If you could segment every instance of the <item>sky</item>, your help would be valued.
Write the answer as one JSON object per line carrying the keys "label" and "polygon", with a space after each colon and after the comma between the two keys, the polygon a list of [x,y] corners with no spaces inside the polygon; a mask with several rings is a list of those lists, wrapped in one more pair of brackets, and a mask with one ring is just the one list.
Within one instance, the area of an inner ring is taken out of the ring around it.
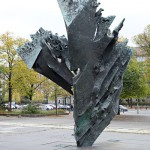
{"label": "sky", "polygon": [[[46,30],[52,31],[52,33],[57,33],[60,35],[66,34],[66,32],[64,22],[59,7],[57,3],[57,0],[0,0],[0,34],[2,34],[6,32],[6,31],[13,32],[15,37],[19,36],[21,37],[30,39],[30,34],[34,34],[40,27],[42,27]],[[136,35],[143,32],[144,28],[149,24],[150,24],[150,0],[97,0],[101,3],[100,7],[104,9],[103,16],[105,17],[110,15],[114,15],[117,17],[116,18],[111,27],[111,30],[115,28],[124,17],[126,20],[120,34],[122,36],[129,39],[129,41],[128,45],[131,46],[135,46],[133,42],[132,37]]]}

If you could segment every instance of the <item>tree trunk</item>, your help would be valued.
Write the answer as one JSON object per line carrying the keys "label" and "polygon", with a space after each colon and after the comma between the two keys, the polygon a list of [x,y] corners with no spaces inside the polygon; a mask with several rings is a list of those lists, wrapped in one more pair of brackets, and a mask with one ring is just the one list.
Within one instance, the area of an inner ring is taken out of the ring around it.
{"label": "tree trunk", "polygon": [[32,101],[33,95],[33,86],[35,85],[31,84],[31,88],[29,93],[29,97],[30,101]]}
{"label": "tree trunk", "polygon": [[32,95],[33,94],[29,95],[29,98],[31,102],[32,100]]}
{"label": "tree trunk", "polygon": [[54,93],[55,91],[55,99],[56,111],[56,116],[58,114],[57,109],[57,92],[56,87]]}
{"label": "tree trunk", "polygon": [[130,107],[130,103],[128,98],[126,101],[127,101],[129,107]]}
{"label": "tree trunk", "polygon": [[47,94],[46,94],[45,98],[46,100],[47,105],[48,103],[48,99],[49,95]]}
{"label": "tree trunk", "polygon": [[[117,115],[120,115],[120,108],[118,105],[118,111]],[[121,99],[119,99],[119,105],[121,104]]]}
{"label": "tree trunk", "polygon": [[132,109],[133,104],[132,97],[130,100],[130,106]]}
{"label": "tree trunk", "polygon": [[117,115],[120,115],[120,108],[118,108],[118,112]]}
{"label": "tree trunk", "polygon": [[12,103],[12,86],[11,81],[12,77],[12,73],[11,70],[13,69],[10,69],[9,78],[8,88],[8,92],[9,96],[8,95],[9,107],[9,111],[12,111],[11,105]]}

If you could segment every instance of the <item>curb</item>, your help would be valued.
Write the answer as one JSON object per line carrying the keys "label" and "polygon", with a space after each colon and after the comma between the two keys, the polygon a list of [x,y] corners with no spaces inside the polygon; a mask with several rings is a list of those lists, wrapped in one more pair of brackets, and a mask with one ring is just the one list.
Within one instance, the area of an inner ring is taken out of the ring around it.
{"label": "curb", "polygon": [[9,117],[13,116],[20,117],[41,117],[52,116],[56,116],[69,115],[69,113],[64,113],[62,114],[56,114],[58,115],[54,114],[0,114],[0,116],[4,116]]}
{"label": "curb", "polygon": [[147,130],[143,129],[129,128],[128,129],[124,128],[110,128],[108,127],[103,131],[108,132],[113,132],[122,133],[126,133],[139,134],[150,134],[150,130],[149,129]]}
{"label": "curb", "polygon": [[[12,123],[4,122],[0,122],[0,125],[5,125],[5,126],[9,125],[23,127],[28,127],[26,126],[31,127],[44,128],[59,129],[64,129],[73,130],[74,128],[74,126],[72,125],[68,126],[64,125],[60,125],[46,124],[33,124],[29,123],[31,124],[17,123]],[[124,133],[139,134],[148,134],[148,135],[150,134],[150,130],[149,129],[145,130],[147,129],[130,128],[112,128],[106,127],[108,128],[104,129],[104,132],[111,132]]]}

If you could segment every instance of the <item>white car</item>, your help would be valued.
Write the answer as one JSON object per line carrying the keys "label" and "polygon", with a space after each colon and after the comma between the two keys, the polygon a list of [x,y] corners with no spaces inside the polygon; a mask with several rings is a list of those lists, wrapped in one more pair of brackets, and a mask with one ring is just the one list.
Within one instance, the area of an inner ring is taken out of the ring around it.
{"label": "white car", "polygon": [[42,110],[52,110],[54,108],[50,105],[46,104],[47,105],[41,105],[38,107]]}
{"label": "white car", "polygon": [[[3,105],[7,108],[9,108],[10,106],[8,103],[6,103]],[[11,104],[11,105],[11,109],[15,109],[16,108],[14,104]]]}
{"label": "white car", "polygon": [[57,108],[59,109],[63,109],[65,107],[61,104],[57,104]]}
{"label": "white car", "polygon": [[129,108],[124,107],[126,106],[120,105],[119,106],[120,111],[124,112],[129,110],[127,109]]}
{"label": "white car", "polygon": [[57,108],[62,109],[70,109],[71,107],[72,106],[59,104],[58,103]]}
{"label": "white car", "polygon": [[15,108],[17,109],[21,109],[23,107],[21,105],[15,104]]}
{"label": "white car", "polygon": [[53,109],[56,109],[56,105],[54,104],[47,104],[53,107]]}

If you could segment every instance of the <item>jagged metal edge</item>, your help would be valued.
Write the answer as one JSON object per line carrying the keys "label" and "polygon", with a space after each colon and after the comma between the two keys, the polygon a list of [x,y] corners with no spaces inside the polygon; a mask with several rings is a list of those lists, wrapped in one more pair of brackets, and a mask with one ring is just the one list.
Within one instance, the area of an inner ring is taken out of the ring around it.
{"label": "jagged metal edge", "polygon": [[[69,25],[70,27],[70,25],[73,21],[83,9],[88,2],[92,0],[57,0],[58,3],[60,8],[63,15],[63,17],[68,28]],[[94,3],[95,0],[93,0]]]}
{"label": "jagged metal edge", "polygon": [[[64,35],[59,37],[57,34],[53,35],[51,31],[47,31],[42,28],[41,28],[34,34],[30,35],[32,40],[31,42],[27,42],[26,44],[21,47],[17,49],[18,54],[19,54],[30,70],[32,68],[36,60],[42,49],[43,48],[42,43],[46,43],[46,44],[49,48],[49,49],[53,51],[53,47],[50,45],[52,41],[56,40],[55,39],[59,41],[64,40],[67,42],[68,45],[67,39],[66,39]],[[53,55],[53,52],[52,52],[53,57],[55,58],[57,56]],[[68,66],[70,65],[68,64],[67,64]],[[48,41],[49,43],[46,42]],[[63,46],[65,46],[64,44]]]}

